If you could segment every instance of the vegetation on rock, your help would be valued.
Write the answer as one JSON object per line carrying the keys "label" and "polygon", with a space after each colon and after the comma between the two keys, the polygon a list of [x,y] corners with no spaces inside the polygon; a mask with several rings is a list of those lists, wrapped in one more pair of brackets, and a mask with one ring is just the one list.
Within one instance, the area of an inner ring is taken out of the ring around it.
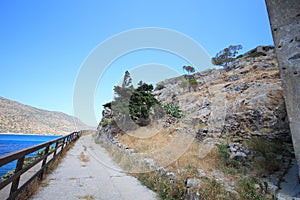
{"label": "vegetation on rock", "polygon": [[215,66],[216,65],[222,66],[226,68],[228,65],[230,63],[235,60],[236,54],[237,56],[238,51],[242,49],[242,46],[240,45],[230,45],[230,46],[222,50],[218,53],[217,53],[215,57],[212,58],[212,62]]}
{"label": "vegetation on rock", "polygon": [[[149,125],[152,119],[157,119],[162,117],[166,114],[176,118],[182,117],[183,113],[178,107],[171,104],[164,104],[157,100],[152,93],[154,88],[153,89],[153,85],[145,83],[141,81],[138,83],[138,87],[134,88],[132,84],[131,85],[132,80],[128,71],[126,71],[123,80],[122,86],[115,86],[114,91],[116,95],[114,99],[111,103],[105,104],[104,107],[110,106],[113,111],[113,117],[116,121],[116,123],[124,128],[129,130],[135,127],[135,125],[141,126],[145,126]],[[107,119],[103,119],[101,123],[102,126],[107,126],[108,124]]]}
{"label": "vegetation on rock", "polygon": [[[292,146],[287,119],[276,57],[270,48],[265,57],[250,52],[245,54],[238,59],[232,59],[230,66],[226,69],[209,69],[205,71],[192,74],[188,74],[159,82],[156,90],[150,92],[158,100],[157,109],[162,110],[167,114],[167,118],[162,118],[155,126],[150,124],[145,127],[139,127],[128,134],[120,134],[111,141],[118,150],[112,150],[111,153],[118,163],[126,169],[131,169],[136,160],[132,160],[137,153],[158,152],[176,138],[186,133],[196,138],[181,156],[168,166],[161,165],[169,154],[160,157],[150,156],[154,164],[152,172],[135,174],[141,182],[158,193],[161,199],[276,199],[276,192],[292,158]],[[99,137],[111,133],[108,128],[100,126],[98,130]],[[224,122],[220,128],[214,125],[224,112]],[[152,137],[146,138],[131,137],[142,133],[147,133]],[[197,85],[196,90],[189,91],[189,87],[194,80]],[[215,112],[214,108],[222,108],[223,104],[227,107],[219,112]],[[150,107],[150,119],[155,118],[154,111]],[[174,119],[171,115],[175,116],[183,112],[179,119]],[[175,151],[177,144],[172,143]],[[127,160],[126,156],[132,158]]]}

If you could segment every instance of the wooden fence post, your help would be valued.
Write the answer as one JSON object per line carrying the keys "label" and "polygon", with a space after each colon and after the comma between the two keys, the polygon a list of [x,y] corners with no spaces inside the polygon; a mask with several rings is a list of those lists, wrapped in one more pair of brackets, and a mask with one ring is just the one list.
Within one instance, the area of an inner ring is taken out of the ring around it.
{"label": "wooden fence post", "polygon": [[[43,160],[41,168],[42,167],[43,168],[45,165],[47,161],[48,154],[49,152],[50,144],[46,147],[44,155],[46,156]],[[43,178],[43,176],[45,169],[42,169],[42,171],[41,171],[39,179],[42,180]]]}
{"label": "wooden fence post", "polygon": [[[11,187],[10,194],[12,194],[18,189],[20,178],[20,176],[16,178],[12,183]],[[22,170],[24,162],[25,156],[21,157],[23,158],[18,159],[17,165],[16,166],[15,173],[16,173],[21,170]]]}

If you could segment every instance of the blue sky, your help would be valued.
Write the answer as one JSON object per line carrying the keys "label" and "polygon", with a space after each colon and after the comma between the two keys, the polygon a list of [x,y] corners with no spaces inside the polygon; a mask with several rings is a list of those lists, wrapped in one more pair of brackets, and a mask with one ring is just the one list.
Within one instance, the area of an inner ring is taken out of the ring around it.
{"label": "blue sky", "polygon": [[[77,75],[84,61],[99,44],[111,37],[127,30],[146,27],[160,27],[174,30],[189,36],[205,49],[209,56],[214,56],[220,50],[232,44],[243,44],[243,52],[260,45],[272,45],[273,43],[264,0],[247,0],[243,1],[229,0],[212,0],[208,1],[190,0],[185,1],[173,0],[153,0],[149,1],[135,0],[90,1],[68,0],[61,1],[55,0],[46,0],[42,1],[34,0],[19,1],[15,0],[2,0],[0,4],[0,65],[1,69],[0,88],[0,96],[39,108],[64,112],[73,115],[73,90]],[[181,72],[181,67],[187,63],[178,57],[165,53],[150,50],[143,52],[136,52],[118,59],[101,80],[95,93],[95,115],[100,118],[101,105],[112,97],[112,88],[120,79],[126,69],[131,69],[144,63],[160,63],[168,65]]]}

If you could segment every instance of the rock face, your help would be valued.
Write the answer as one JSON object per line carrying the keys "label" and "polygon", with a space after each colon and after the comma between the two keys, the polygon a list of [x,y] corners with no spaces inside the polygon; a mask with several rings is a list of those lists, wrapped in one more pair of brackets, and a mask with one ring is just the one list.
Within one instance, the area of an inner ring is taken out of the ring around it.
{"label": "rock face", "polygon": [[201,124],[207,126],[197,131],[199,136],[215,134],[232,134],[245,138],[249,137],[253,134],[260,135],[267,134],[269,130],[289,130],[288,122],[282,89],[282,84],[279,75],[277,60],[272,50],[268,49],[268,54],[257,57],[251,57],[249,53],[233,62],[226,69],[210,69],[195,74],[194,77],[198,83],[197,91],[189,91],[187,81],[184,76],[174,78],[159,82],[160,88],[154,92],[155,97],[164,102],[171,102],[179,106],[186,113],[185,122],[193,126]]}
{"label": "rock face", "polygon": [[64,113],[44,110],[36,108],[26,105],[1,97],[0,98],[0,132],[5,133],[33,133],[49,135],[56,134],[56,135],[67,134],[76,131],[87,129],[92,129],[89,127],[83,123],[78,119],[72,116],[68,115]]}
{"label": "rock face", "polygon": [[[184,117],[179,119],[171,117],[166,117],[158,121],[171,139],[174,131],[179,134],[186,133],[195,137],[203,150],[205,146],[218,148],[224,141],[228,143],[224,147],[227,159],[232,163],[244,165],[249,167],[251,163],[260,163],[266,159],[260,151],[251,149],[248,143],[258,136],[271,143],[262,143],[279,145],[280,141],[288,144],[285,150],[290,153],[292,149],[287,114],[283,96],[282,83],[280,78],[277,60],[272,47],[266,47],[260,46],[241,56],[225,68],[219,69],[210,69],[191,75],[186,75],[165,80],[158,83],[153,93],[156,98],[164,103],[171,103],[179,107],[184,113]],[[184,167],[176,170],[161,167],[155,157],[147,157],[144,162],[154,168],[162,177],[166,176],[172,185],[174,179],[185,178],[185,199],[200,199],[196,188],[201,187],[205,180],[213,180],[224,186],[229,193],[236,195],[237,180],[224,172],[216,168],[207,170],[196,168],[197,173],[184,177]],[[103,113],[103,117],[97,129],[100,140],[102,138],[133,156],[138,153],[131,143],[121,143],[122,132],[114,122],[111,107],[106,107]],[[266,178],[269,185],[268,190],[275,194],[281,179],[287,168],[291,157],[281,152],[267,152],[275,164],[270,167],[277,167],[275,161],[281,161],[284,165],[275,170],[273,174]],[[194,159],[198,162],[208,154],[202,157],[202,151],[197,151],[198,157]],[[198,84],[189,85],[191,78],[195,79]],[[179,162],[187,165],[188,160],[184,160]],[[189,159],[193,159],[194,154],[189,154]],[[257,147],[261,147],[257,141]],[[198,164],[191,162],[194,166]],[[247,171],[251,172],[250,167]]]}
{"label": "rock face", "polygon": [[[253,136],[266,136],[273,137],[270,133],[289,135],[289,127],[285,104],[283,96],[282,83],[279,74],[278,64],[273,47],[268,47],[260,46],[241,56],[225,68],[219,69],[209,69],[194,74],[193,77],[199,84],[191,86],[188,82],[192,75],[185,75],[169,79],[159,82],[153,94],[159,100],[164,103],[171,103],[179,106],[186,116],[181,120],[183,128],[200,140],[207,138],[225,138],[229,137],[233,138],[234,142],[238,142],[249,139]],[[104,136],[111,141],[116,137],[121,130],[114,123],[112,116],[113,111],[108,105],[102,113],[103,117],[97,129],[99,137]],[[173,118],[168,118],[161,121],[168,128],[170,124],[175,123]]]}

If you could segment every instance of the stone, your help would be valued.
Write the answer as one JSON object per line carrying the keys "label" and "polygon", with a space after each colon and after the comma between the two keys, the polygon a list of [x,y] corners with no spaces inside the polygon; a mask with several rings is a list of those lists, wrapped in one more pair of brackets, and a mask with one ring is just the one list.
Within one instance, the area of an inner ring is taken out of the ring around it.
{"label": "stone", "polygon": [[232,152],[236,152],[238,150],[236,148],[232,147],[230,147],[230,151]]}
{"label": "stone", "polygon": [[242,159],[247,157],[247,155],[245,153],[241,152],[234,152],[236,153],[232,153],[230,157],[230,159]]}
{"label": "stone", "polygon": [[174,178],[175,177],[175,173],[171,172],[168,172],[165,174],[171,178]]}
{"label": "stone", "polygon": [[193,189],[187,188],[186,193],[184,200],[199,200],[200,194],[196,191]]}
{"label": "stone", "polygon": [[186,181],[186,187],[188,188],[198,186],[200,183],[200,179],[192,178],[188,178]]}
{"label": "stone", "polygon": [[127,147],[125,148],[125,152],[129,154],[133,154],[134,153],[134,149]]}
{"label": "stone", "polygon": [[155,166],[156,163],[154,159],[150,158],[144,158],[143,161],[145,163],[149,166],[151,167]]}
{"label": "stone", "polygon": [[161,168],[158,168],[155,170],[161,174],[166,174],[167,172],[167,170],[163,167],[159,167]]}
{"label": "stone", "polygon": [[199,176],[203,176],[202,177],[206,176],[206,174],[204,170],[200,169],[198,169]]}

